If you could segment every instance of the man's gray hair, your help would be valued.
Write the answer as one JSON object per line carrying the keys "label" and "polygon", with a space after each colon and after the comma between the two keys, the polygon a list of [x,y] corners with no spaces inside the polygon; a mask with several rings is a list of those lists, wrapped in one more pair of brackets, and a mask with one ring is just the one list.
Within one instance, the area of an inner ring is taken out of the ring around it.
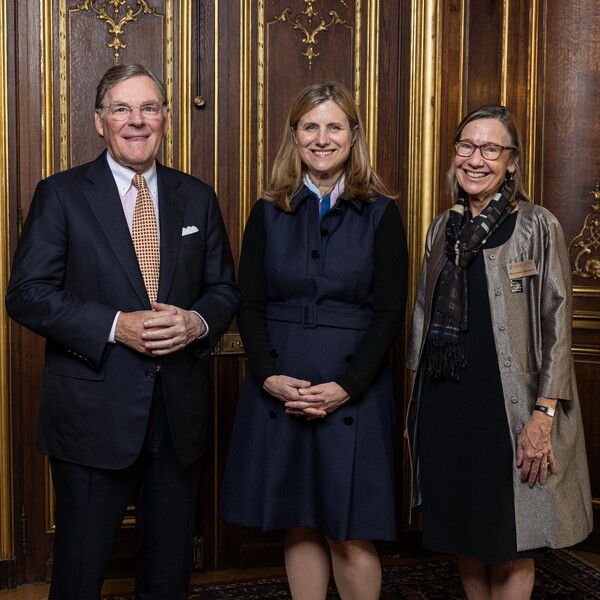
{"label": "man's gray hair", "polygon": [[117,84],[130,78],[140,76],[146,76],[153,80],[159,90],[163,106],[167,106],[168,102],[166,89],[160,78],[147,68],[139,64],[129,64],[127,65],[117,65],[112,67],[104,74],[97,87],[95,106],[96,111],[103,108],[104,97],[109,90]]}

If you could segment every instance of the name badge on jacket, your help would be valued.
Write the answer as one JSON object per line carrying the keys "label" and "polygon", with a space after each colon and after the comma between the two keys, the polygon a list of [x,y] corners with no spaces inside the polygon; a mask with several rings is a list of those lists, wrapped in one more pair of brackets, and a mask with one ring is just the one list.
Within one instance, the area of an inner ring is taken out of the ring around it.
{"label": "name badge on jacket", "polygon": [[535,275],[537,274],[536,264],[532,259],[509,264],[507,267],[509,276],[511,280],[511,293],[523,293],[523,287],[522,278]]}

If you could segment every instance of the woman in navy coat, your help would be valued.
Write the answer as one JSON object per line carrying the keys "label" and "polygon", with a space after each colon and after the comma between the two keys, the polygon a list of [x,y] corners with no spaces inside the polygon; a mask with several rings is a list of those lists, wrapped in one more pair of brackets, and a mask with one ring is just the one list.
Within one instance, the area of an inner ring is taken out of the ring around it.
{"label": "woman in navy coat", "polygon": [[406,299],[407,263],[406,239],[398,209],[370,164],[365,135],[352,95],[340,83],[328,82],[305,87],[293,102],[267,191],[252,209],[245,231],[239,269],[241,300],[238,324],[250,366],[239,403],[221,499],[220,514],[225,520],[266,530],[286,529],[285,563],[293,599],[325,599],[331,565],[342,599],[379,599],[382,569],[372,540],[393,540],[396,536],[394,492],[393,441],[396,407],[386,353],[402,327]]}

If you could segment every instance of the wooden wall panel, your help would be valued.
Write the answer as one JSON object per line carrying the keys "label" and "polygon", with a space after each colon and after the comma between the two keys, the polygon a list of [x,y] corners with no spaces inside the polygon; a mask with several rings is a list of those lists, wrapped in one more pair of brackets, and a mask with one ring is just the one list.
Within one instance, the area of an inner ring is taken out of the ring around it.
{"label": "wooden wall panel", "polygon": [[[66,60],[63,66],[58,62],[59,71],[57,75],[65,78],[66,97],[61,99],[59,85],[55,86],[56,123],[60,123],[61,113],[67,115],[65,132],[68,154],[60,165],[61,170],[67,167],[81,164],[94,159],[105,147],[94,126],[93,115],[96,87],[104,72],[118,61],[120,64],[141,63],[155,72],[166,82],[167,78],[166,59],[175,60],[173,56],[167,57],[166,39],[169,34],[166,25],[167,2],[150,2],[152,13],[144,13],[142,6],[134,7],[135,20],[122,23],[123,34],[120,38],[125,47],[118,49],[109,46],[117,39],[108,32],[110,24],[98,18],[97,3],[68,2],[66,18],[61,24],[62,16],[59,11],[54,12],[55,31],[59,32],[65,27]],[[119,24],[125,13],[122,6],[116,15],[114,7],[107,5],[105,9],[107,16]],[[54,56],[60,56],[62,39],[60,35],[54,35]],[[78,6],[89,6],[86,10]],[[56,142],[61,143],[58,135]]]}
{"label": "wooden wall panel", "polygon": [[[558,215],[569,242],[581,233],[594,200],[590,194],[600,176],[596,156],[600,148],[600,122],[597,117],[597,99],[600,95],[600,5],[594,0],[566,3],[535,0],[434,0],[391,2],[359,0],[213,0],[205,2],[149,0],[146,4],[162,16],[146,15],[126,24],[120,62],[143,61],[161,74],[173,92],[173,126],[163,154],[163,162],[183,167],[216,187],[236,259],[246,217],[267,177],[291,96],[306,83],[335,77],[352,88],[359,102],[379,172],[401,196],[399,204],[410,239],[411,279],[414,284],[424,245],[424,232],[432,217],[447,206],[444,178],[452,157],[452,135],[463,113],[482,103],[503,102],[515,110],[526,147],[525,163],[533,199]],[[36,182],[45,174],[92,158],[103,147],[93,128],[93,101],[97,79],[114,61],[113,37],[90,7],[113,3],[48,0],[27,3],[11,0],[7,6],[9,92],[4,110],[9,115],[9,234],[4,249],[13,252],[21,217],[25,217]],[[40,388],[42,340],[14,325],[11,340],[12,415],[10,420],[14,473],[14,556],[10,581],[34,581],[45,577],[52,536],[48,498],[39,498],[48,474],[44,459],[35,453],[33,441]],[[216,517],[220,481],[245,363],[233,328],[214,361],[214,445],[206,460],[200,507],[198,565],[206,568],[255,560],[267,562],[280,555],[280,537],[223,526]],[[595,507],[600,507],[600,448],[596,439],[600,421],[597,390],[600,386],[600,280],[574,274],[575,312],[573,343],[587,437]],[[345,23],[333,24],[318,34],[310,70],[302,34],[277,19],[289,7],[288,18],[305,24],[308,8],[315,8],[330,23],[329,11],[334,9]],[[403,339],[392,354],[397,381],[402,382]],[[398,504],[405,534],[408,529],[406,505]],[[195,97],[204,99],[203,107],[192,104]],[[406,469],[399,476],[401,487]]]}
{"label": "wooden wall panel", "polygon": [[[564,230],[567,243],[571,243],[570,255],[573,267],[574,302],[574,319],[573,342],[579,391],[583,411],[594,506],[595,532],[586,544],[592,549],[600,550],[600,447],[597,440],[600,427],[600,305],[600,270],[585,270],[586,261],[595,260],[600,266],[600,245],[598,238],[600,219],[600,192],[593,193],[600,178],[600,167],[596,157],[600,151],[600,121],[597,116],[600,93],[600,4],[594,0],[583,0],[568,6],[561,3],[545,2],[543,16],[543,73],[537,107],[539,127],[541,134],[535,198],[558,217]],[[580,249],[575,244],[582,240],[588,252],[581,261],[576,260]]]}

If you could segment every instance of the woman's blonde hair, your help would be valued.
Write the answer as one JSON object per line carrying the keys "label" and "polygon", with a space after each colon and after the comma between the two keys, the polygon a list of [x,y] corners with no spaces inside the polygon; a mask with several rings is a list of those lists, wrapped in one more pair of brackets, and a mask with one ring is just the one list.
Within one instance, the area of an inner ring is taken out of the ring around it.
{"label": "woman's blonde hair", "polygon": [[[520,133],[513,113],[505,106],[490,104],[476,109],[465,116],[457,127],[453,142],[459,141],[462,132],[468,123],[481,119],[496,119],[502,123],[510,136],[510,144],[514,147],[510,151],[515,167],[515,172],[507,176],[507,182],[512,188],[510,202],[514,204],[519,198],[529,202],[529,197],[524,185],[520,159],[523,155],[523,147]],[[462,189],[457,181],[455,165],[452,161],[447,177],[447,187],[453,203],[455,203]]]}
{"label": "woman's blonde hair", "polygon": [[378,174],[372,168],[364,130],[356,105],[349,91],[340,82],[330,81],[310,85],[301,90],[292,103],[283,133],[281,142],[273,164],[270,181],[264,192],[264,197],[283,210],[289,212],[292,198],[302,185],[306,169],[301,160],[299,151],[296,145],[294,135],[301,117],[321,103],[332,100],[339,106],[346,116],[355,139],[345,166],[345,184],[344,197],[369,201],[376,196],[381,195],[390,196],[390,193]]}

